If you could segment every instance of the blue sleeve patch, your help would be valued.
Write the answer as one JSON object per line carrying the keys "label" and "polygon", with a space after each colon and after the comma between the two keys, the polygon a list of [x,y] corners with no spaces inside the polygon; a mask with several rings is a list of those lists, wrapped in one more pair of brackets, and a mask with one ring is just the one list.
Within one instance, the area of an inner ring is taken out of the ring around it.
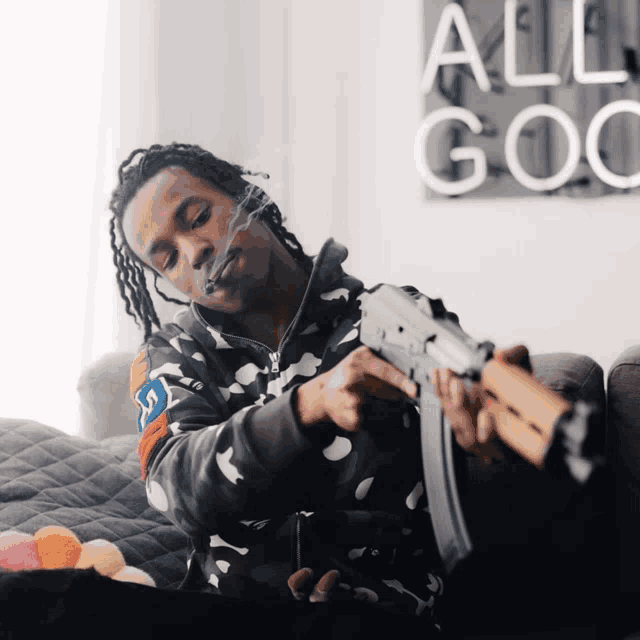
{"label": "blue sleeve patch", "polygon": [[148,424],[152,423],[156,419],[165,411],[171,402],[172,396],[170,389],[166,384],[163,378],[158,378],[148,382],[141,387],[135,395],[135,400],[140,409],[138,420],[138,429],[139,433],[143,432]]}

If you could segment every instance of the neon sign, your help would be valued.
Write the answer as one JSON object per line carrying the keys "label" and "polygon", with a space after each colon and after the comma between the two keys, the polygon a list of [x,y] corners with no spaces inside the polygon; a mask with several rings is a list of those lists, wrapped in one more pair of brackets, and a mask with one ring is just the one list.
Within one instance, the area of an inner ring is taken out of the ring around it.
{"label": "neon sign", "polygon": [[[547,192],[555,190],[566,184],[574,174],[581,158],[582,146],[578,127],[564,110],[552,104],[536,104],[522,109],[509,123],[504,141],[504,157],[509,172],[519,184],[534,192]],[[438,124],[451,121],[462,122],[472,134],[480,134],[484,128],[481,119],[469,109],[462,106],[447,106],[433,111],[424,118],[415,137],[414,155],[417,168],[425,184],[435,192],[449,196],[467,193],[481,186],[487,178],[487,155],[480,146],[456,146],[449,151],[449,158],[454,161],[469,160],[473,165],[472,176],[452,181],[443,179],[430,167],[426,151],[430,135]],[[464,10],[458,3],[448,3],[441,13],[422,77],[421,91],[428,95],[434,87],[439,69],[449,65],[467,65],[471,76],[481,92],[490,93],[492,84],[475,41]],[[537,177],[526,171],[518,156],[518,139],[528,122],[539,117],[551,118],[563,131],[568,141],[568,152],[563,165],[550,177]],[[604,164],[598,149],[598,140],[603,127],[612,116],[621,113],[630,113],[640,117],[640,101],[624,99],[611,102],[599,109],[591,119],[586,132],[584,150],[588,164],[595,175],[604,183],[618,189],[630,189],[640,186],[640,170],[628,176],[615,173]],[[629,81],[629,72],[624,70],[587,71],[585,61],[585,0],[572,0],[572,28],[573,78],[578,85],[617,85]],[[518,75],[516,67],[517,0],[505,0],[504,5],[504,81],[511,87],[558,87],[562,81],[558,73],[550,72]],[[447,39],[455,25],[462,49],[455,51],[445,51]],[[639,156],[640,148],[633,152]]]}

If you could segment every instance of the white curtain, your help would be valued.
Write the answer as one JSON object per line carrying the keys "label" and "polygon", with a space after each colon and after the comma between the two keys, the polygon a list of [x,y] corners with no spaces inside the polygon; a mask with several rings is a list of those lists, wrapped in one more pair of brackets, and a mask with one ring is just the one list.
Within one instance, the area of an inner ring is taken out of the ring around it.
{"label": "white curtain", "polygon": [[[231,3],[220,0],[141,0],[134,3],[117,2],[119,15],[112,39],[106,45],[114,50],[110,59],[119,59],[110,77],[105,76],[105,86],[118,100],[108,102],[110,111],[102,117],[100,128],[104,150],[101,190],[102,205],[96,207],[92,239],[92,269],[96,275],[96,283],[87,312],[84,336],[84,367],[110,351],[137,351],[143,335],[128,315],[117,291],[107,229],[109,216],[106,206],[110,192],[116,184],[118,166],[135,148],[145,148],[155,143],[181,142],[198,144],[227,160],[268,172],[272,178],[266,182],[256,178],[286,210],[289,187],[287,183],[288,151],[283,134],[288,127],[286,107],[290,98],[286,87],[287,15],[289,2],[249,0]],[[178,308],[151,292],[161,321],[170,322]],[[182,298],[169,284],[161,283],[161,289],[173,297]]]}
{"label": "white curtain", "polygon": [[[82,335],[82,367],[86,370],[98,361],[102,368],[114,367],[110,352],[135,353],[144,336],[126,311],[116,286],[108,228],[110,213],[107,207],[110,194],[117,182],[117,168],[134,149],[173,142],[197,143],[229,161],[270,172],[269,184],[261,183],[286,210],[288,155],[282,132],[288,126],[283,101],[289,100],[286,84],[287,18],[288,2],[250,0],[233,4],[219,0],[138,0],[134,2],[109,2],[110,12],[104,66],[102,110],[97,125],[100,173],[95,188],[95,203],[90,232],[90,258],[87,267],[91,275]],[[161,322],[170,322],[178,308],[151,292]],[[59,424],[62,429],[91,434],[91,407],[86,407],[79,423]],[[183,297],[164,282],[159,287],[173,297]],[[105,370],[100,383],[110,384],[109,372]]]}
{"label": "white curtain", "polygon": [[[372,248],[366,230],[376,228],[379,212],[375,203],[381,192],[395,194],[394,185],[377,180],[380,132],[392,132],[389,146],[406,147],[387,117],[397,118],[398,100],[377,81],[377,68],[399,62],[385,59],[379,46],[391,37],[394,50],[407,39],[406,25],[414,27],[416,74],[419,62],[418,0],[406,10],[392,8],[389,0],[330,1],[321,5],[290,0],[134,0],[59,1],[4,7],[1,44],[5,68],[3,176],[5,180],[1,262],[4,276],[1,417],[32,418],[74,434],[79,432],[77,381],[80,371],[113,351],[135,352],[143,336],[125,310],[117,289],[108,232],[108,200],[117,178],[117,167],[133,149],[171,141],[198,143],[224,158],[270,174],[270,181],[257,180],[273,196],[309,254],[315,253],[329,234],[350,247],[356,269],[361,247]],[[419,118],[417,89],[414,101],[404,101],[403,127],[408,131]],[[161,321],[170,321],[177,308],[155,297]],[[406,154],[407,172],[414,172],[410,154]]]}
{"label": "white curtain", "polygon": [[66,0],[4,3],[0,30],[3,94],[1,110],[3,130],[0,169],[2,176],[2,209],[0,265],[2,276],[2,337],[0,377],[0,416],[10,418],[34,419],[73,432],[77,419],[76,380],[83,363],[83,340],[88,293],[93,288],[91,264],[95,249],[91,241],[91,229],[95,221],[97,189],[102,190],[105,142],[101,128],[101,113],[113,95],[103,93],[103,76],[112,61],[107,58],[108,27],[112,24],[118,4],[105,1]]}

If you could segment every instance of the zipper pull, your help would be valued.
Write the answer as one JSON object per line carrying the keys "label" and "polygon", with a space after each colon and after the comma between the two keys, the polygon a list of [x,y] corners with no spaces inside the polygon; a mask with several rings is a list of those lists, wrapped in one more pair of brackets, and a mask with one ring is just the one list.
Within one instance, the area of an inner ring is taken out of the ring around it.
{"label": "zipper pull", "polygon": [[271,372],[278,372],[280,371],[279,366],[279,360],[280,356],[277,352],[275,353],[270,353],[269,355],[272,362],[272,365]]}

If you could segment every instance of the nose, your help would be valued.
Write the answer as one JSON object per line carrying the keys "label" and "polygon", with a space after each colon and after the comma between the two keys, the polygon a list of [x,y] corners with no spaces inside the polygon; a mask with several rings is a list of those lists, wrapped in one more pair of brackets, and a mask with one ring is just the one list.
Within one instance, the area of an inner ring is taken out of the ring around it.
{"label": "nose", "polygon": [[188,238],[184,237],[178,239],[177,242],[179,251],[183,254],[191,267],[197,271],[210,259],[213,254],[213,248],[206,239],[198,238]]}

